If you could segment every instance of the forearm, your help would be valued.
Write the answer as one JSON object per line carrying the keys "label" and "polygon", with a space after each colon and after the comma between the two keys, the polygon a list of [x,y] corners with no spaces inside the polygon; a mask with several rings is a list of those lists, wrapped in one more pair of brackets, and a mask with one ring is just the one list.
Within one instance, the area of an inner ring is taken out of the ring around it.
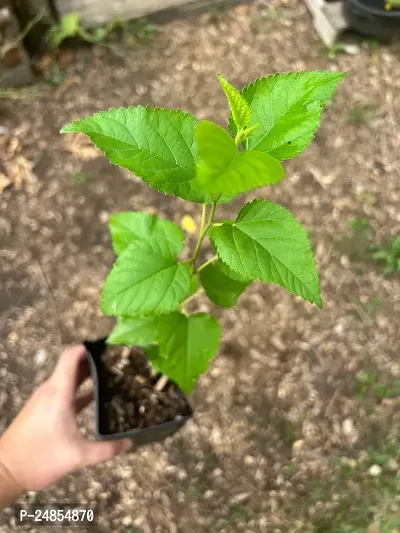
{"label": "forearm", "polygon": [[24,491],[20,485],[17,482],[7,467],[2,463],[1,456],[1,451],[0,454],[0,511],[12,503],[22,495]]}

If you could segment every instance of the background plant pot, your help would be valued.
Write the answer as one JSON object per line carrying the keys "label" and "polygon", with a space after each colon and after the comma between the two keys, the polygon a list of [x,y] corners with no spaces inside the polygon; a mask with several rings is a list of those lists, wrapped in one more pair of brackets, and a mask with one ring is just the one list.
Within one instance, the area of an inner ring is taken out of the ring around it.
{"label": "background plant pot", "polygon": [[344,0],[344,12],[347,20],[350,26],[365,35],[375,36],[384,39],[389,39],[400,35],[400,9],[385,10],[385,0]]}
{"label": "background plant pot", "polygon": [[88,359],[93,382],[95,401],[96,423],[96,438],[99,440],[113,440],[125,438],[129,438],[133,440],[136,447],[155,442],[159,442],[176,433],[192,416],[192,410],[188,403],[190,415],[186,416],[182,416],[174,420],[150,427],[142,429],[135,429],[122,433],[114,433],[110,432],[108,418],[105,406],[110,399],[111,393],[107,386],[106,371],[101,357],[107,348],[105,337],[95,341],[86,341],[84,344],[88,352]]}

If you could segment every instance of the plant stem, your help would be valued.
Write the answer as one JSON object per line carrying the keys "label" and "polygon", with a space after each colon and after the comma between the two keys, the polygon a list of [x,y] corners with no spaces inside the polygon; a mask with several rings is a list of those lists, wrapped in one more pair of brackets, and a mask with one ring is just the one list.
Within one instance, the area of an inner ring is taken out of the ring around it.
{"label": "plant stem", "polygon": [[194,264],[200,249],[201,244],[205,234],[204,232],[206,225],[207,204],[205,202],[202,206],[202,212],[201,223],[198,240],[194,251],[193,258],[192,256],[191,261],[193,263],[193,267],[194,269]]}
{"label": "plant stem", "polygon": [[183,306],[183,308],[190,302],[199,296],[204,293],[204,289],[202,287],[197,290],[197,291],[187,298],[181,302],[181,306]]}
{"label": "plant stem", "polygon": [[219,197],[212,203],[210,214],[207,224],[205,224],[206,214],[206,208],[207,204],[203,204],[202,215],[202,221],[198,240],[195,249],[192,259],[193,269],[193,273],[195,270],[195,262],[198,256],[202,242],[208,231],[212,225]]}
{"label": "plant stem", "polygon": [[215,255],[214,256],[201,265],[196,269],[196,273],[198,273],[205,268],[210,264],[217,260],[219,256]]}

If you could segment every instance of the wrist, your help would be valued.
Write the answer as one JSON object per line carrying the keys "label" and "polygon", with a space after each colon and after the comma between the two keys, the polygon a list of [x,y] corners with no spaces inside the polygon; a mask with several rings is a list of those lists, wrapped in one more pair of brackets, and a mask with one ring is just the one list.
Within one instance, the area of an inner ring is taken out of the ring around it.
{"label": "wrist", "polygon": [[0,510],[4,508],[10,504],[22,495],[25,491],[23,487],[17,480],[13,474],[8,464],[0,444]]}

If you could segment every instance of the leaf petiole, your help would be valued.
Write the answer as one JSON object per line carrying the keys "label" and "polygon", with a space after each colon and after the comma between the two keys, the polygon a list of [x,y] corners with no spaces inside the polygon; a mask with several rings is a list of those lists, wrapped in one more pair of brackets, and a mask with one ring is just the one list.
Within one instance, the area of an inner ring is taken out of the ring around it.
{"label": "leaf petiole", "polygon": [[181,302],[181,306],[186,310],[186,305],[199,296],[204,293],[204,290],[201,286],[196,292]]}
{"label": "leaf petiole", "polygon": [[214,256],[201,265],[200,265],[198,269],[196,269],[196,273],[198,273],[208,266],[210,264],[214,262],[219,258],[217,257],[219,256],[215,255]]}

